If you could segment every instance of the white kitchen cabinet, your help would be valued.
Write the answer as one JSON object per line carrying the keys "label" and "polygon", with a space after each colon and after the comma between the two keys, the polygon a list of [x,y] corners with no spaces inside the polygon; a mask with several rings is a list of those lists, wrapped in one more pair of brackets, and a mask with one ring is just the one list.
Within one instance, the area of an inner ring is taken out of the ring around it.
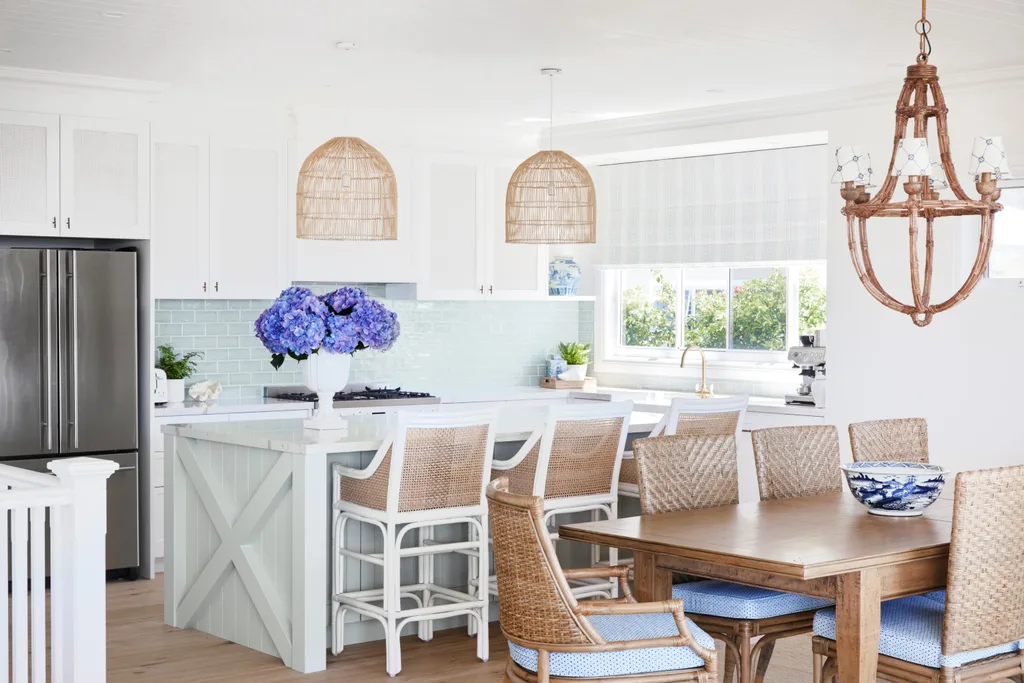
{"label": "white kitchen cabinet", "polygon": [[0,234],[28,236],[59,236],[60,198],[60,121],[59,116],[17,112],[0,112]]}
{"label": "white kitchen cabinet", "polygon": [[511,245],[504,242],[505,189],[513,168],[472,161],[439,161],[429,162],[417,175],[420,188],[416,212],[427,222],[423,244],[426,266],[420,282],[418,298],[432,300],[465,299],[539,299],[546,295],[546,249],[537,245]]}
{"label": "white kitchen cabinet", "polygon": [[276,297],[287,284],[288,246],[286,214],[289,207],[287,189],[287,146],[283,141],[269,140],[264,144],[250,140],[236,141],[213,137],[210,150],[210,275],[213,282],[211,297],[231,299],[259,299]]}
{"label": "white kitchen cabinet", "polygon": [[259,299],[276,297],[287,284],[288,247],[285,220],[288,205],[287,192],[287,149],[283,141],[245,142],[220,139],[203,133],[176,132],[157,128],[153,137],[153,298],[187,298]]}
{"label": "white kitchen cabinet", "polygon": [[148,123],[94,118],[60,117],[60,182],[61,234],[66,237],[144,239],[150,237],[150,144]]}
{"label": "white kitchen cabinet", "polygon": [[210,192],[209,137],[201,135],[178,134],[154,128],[152,151],[153,160],[152,207],[152,292],[155,299],[182,298],[205,298],[212,287],[209,254],[210,226]]}

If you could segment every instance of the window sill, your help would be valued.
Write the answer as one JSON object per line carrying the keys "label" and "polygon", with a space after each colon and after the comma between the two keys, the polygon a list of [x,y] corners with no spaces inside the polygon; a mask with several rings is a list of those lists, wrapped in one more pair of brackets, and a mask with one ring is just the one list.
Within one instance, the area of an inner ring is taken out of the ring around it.
{"label": "window sill", "polygon": [[[701,367],[699,355],[688,358],[686,367],[680,368],[680,358],[647,358],[627,356],[611,356],[595,360],[595,373],[607,373],[645,375],[699,380],[701,375]],[[728,359],[709,359],[707,363],[707,374],[709,381],[713,379],[765,382],[792,381],[795,376],[793,365],[789,361],[777,362],[748,361]]]}

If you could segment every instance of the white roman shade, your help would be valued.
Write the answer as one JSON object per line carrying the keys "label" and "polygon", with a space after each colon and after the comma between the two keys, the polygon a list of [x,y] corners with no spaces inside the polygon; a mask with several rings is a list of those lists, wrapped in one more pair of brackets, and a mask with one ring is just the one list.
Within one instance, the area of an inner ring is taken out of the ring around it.
{"label": "white roman shade", "polygon": [[822,172],[831,165],[827,145],[810,146],[603,166],[594,169],[598,203],[598,254],[595,265],[611,266],[674,264],[696,264],[825,260],[828,176]]}

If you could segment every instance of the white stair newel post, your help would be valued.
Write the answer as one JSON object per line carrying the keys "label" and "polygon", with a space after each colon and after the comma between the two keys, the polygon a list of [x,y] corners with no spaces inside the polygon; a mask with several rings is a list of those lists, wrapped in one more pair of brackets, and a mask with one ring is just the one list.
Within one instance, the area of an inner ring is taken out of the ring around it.
{"label": "white stair newel post", "polygon": [[106,641],[105,548],[107,496],[107,480],[119,466],[113,462],[94,458],[83,457],[57,460],[46,465],[58,477],[61,487],[71,491],[71,504],[57,516],[62,547],[56,550],[63,566],[60,605],[54,605],[54,610],[61,610],[63,632],[63,661],[56,665],[63,668],[63,683],[88,683],[106,680]]}

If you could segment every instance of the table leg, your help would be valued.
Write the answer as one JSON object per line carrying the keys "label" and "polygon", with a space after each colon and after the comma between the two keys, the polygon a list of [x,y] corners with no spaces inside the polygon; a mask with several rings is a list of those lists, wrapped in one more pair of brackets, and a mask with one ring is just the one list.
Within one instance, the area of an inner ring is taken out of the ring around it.
{"label": "table leg", "polygon": [[638,602],[648,602],[666,600],[671,598],[672,590],[672,571],[658,568],[655,563],[656,556],[652,553],[638,552],[634,554],[634,580],[636,597]]}
{"label": "table leg", "polygon": [[880,579],[876,570],[864,570],[837,576],[837,641],[839,676],[839,683],[875,683],[877,672],[880,619],[881,592]]}

